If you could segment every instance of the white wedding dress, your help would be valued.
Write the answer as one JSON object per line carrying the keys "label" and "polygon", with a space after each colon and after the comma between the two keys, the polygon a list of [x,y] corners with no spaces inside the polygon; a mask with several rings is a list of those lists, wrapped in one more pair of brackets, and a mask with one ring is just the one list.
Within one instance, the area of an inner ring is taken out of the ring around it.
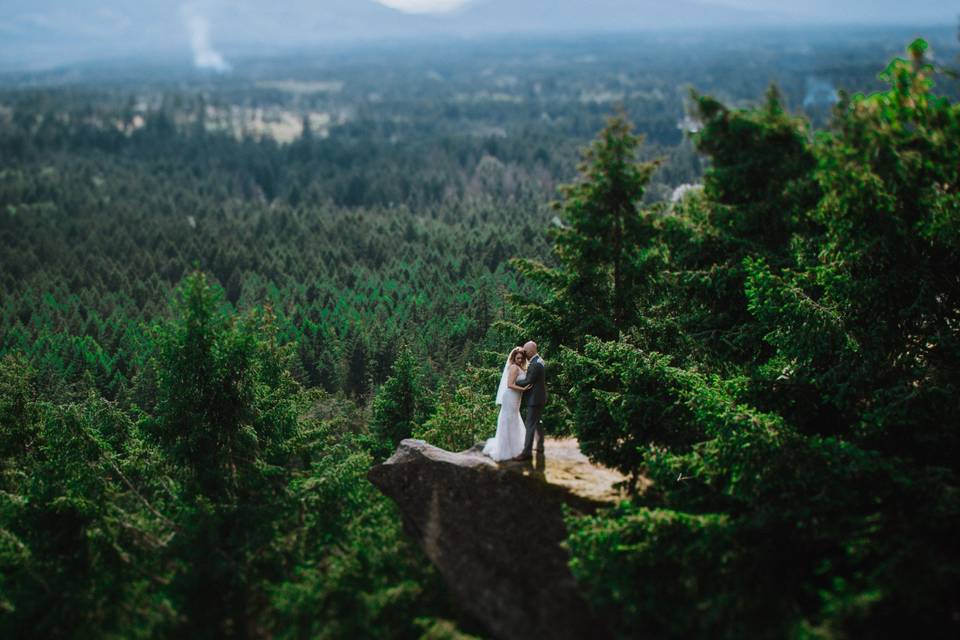
{"label": "white wedding dress", "polygon": [[483,449],[483,453],[498,462],[516,457],[522,452],[525,438],[525,428],[520,413],[521,393],[506,386],[509,367],[509,362],[504,370],[497,396],[497,402],[501,407],[498,418],[495,437],[487,440]]}

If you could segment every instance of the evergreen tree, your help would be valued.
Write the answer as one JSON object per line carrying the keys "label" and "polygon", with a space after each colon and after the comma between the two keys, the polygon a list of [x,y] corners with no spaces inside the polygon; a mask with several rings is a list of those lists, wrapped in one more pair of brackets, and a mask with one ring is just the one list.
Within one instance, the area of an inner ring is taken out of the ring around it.
{"label": "evergreen tree", "polygon": [[390,376],[380,387],[373,401],[370,427],[373,434],[383,445],[390,452],[405,438],[410,438],[414,430],[427,414],[427,394],[422,382],[421,365],[408,346],[402,346],[391,370]]}
{"label": "evergreen tree", "polygon": [[515,297],[524,327],[550,347],[579,346],[586,335],[612,339],[634,321],[643,298],[642,293],[654,262],[646,252],[651,230],[648,218],[638,209],[651,175],[660,162],[637,162],[636,155],[642,139],[632,133],[632,127],[623,114],[612,118],[593,144],[585,151],[583,163],[579,167],[580,181],[560,187],[564,199],[555,205],[561,216],[561,227],[554,232],[554,252],[560,267],[553,269],[526,259],[512,261],[521,273],[546,288],[549,293],[542,303],[523,303]]}
{"label": "evergreen tree", "polygon": [[167,515],[178,491],[175,483],[162,484],[164,470],[156,449],[148,444],[137,424],[111,403],[90,395],[77,402],[53,404],[39,399],[36,375],[24,359],[7,356],[0,359],[0,588],[0,636],[62,638],[113,636],[144,638],[157,636],[175,617],[157,587],[171,579],[172,569],[158,553],[176,533],[176,526]]}
{"label": "evergreen tree", "polygon": [[692,92],[701,128],[692,136],[697,149],[711,159],[704,176],[704,194],[712,206],[713,225],[741,244],[749,242],[748,250],[782,254],[792,234],[799,230],[810,230],[809,210],[816,204],[817,190],[813,175],[815,161],[811,147],[811,133],[809,123],[788,113],[784,107],[782,95],[775,85],[770,85],[760,109],[732,110],[713,98]]}
{"label": "evergreen tree", "polygon": [[255,317],[236,319],[230,315],[221,290],[210,284],[201,272],[190,274],[178,291],[176,320],[158,328],[157,387],[156,417],[152,429],[181,472],[186,490],[182,531],[176,538],[175,552],[190,568],[177,574],[174,588],[191,633],[197,637],[252,636],[255,617],[262,604],[262,583],[276,577],[284,556],[271,542],[286,506],[286,484],[291,476],[291,441],[297,434],[296,385],[284,368],[283,354],[276,345],[270,312],[259,327]]}

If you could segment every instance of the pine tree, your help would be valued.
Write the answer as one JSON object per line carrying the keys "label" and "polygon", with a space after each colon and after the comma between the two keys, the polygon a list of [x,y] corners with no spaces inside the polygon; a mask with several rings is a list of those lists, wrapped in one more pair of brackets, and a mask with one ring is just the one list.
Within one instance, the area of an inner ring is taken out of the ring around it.
{"label": "pine tree", "polygon": [[697,150],[711,158],[704,177],[704,194],[713,205],[711,213],[715,225],[741,243],[749,242],[752,251],[783,252],[792,233],[812,228],[807,212],[815,206],[818,194],[813,172],[816,162],[813,156],[809,123],[788,113],[783,104],[783,97],[775,84],[768,87],[762,107],[751,109],[730,109],[715,99],[692,92],[701,128],[692,136]]}
{"label": "pine tree", "polygon": [[370,424],[371,430],[387,451],[393,450],[403,439],[411,437],[414,429],[424,418],[427,412],[427,394],[422,382],[421,364],[407,346],[402,346],[392,368],[390,376],[380,387],[374,399]]}
{"label": "pine tree", "polygon": [[252,316],[238,319],[230,315],[221,290],[210,284],[203,273],[190,273],[178,290],[177,319],[158,328],[157,403],[152,429],[173,463],[179,466],[186,488],[184,522],[174,550],[191,567],[178,575],[174,588],[195,637],[247,636],[261,596],[257,592],[263,579],[275,571],[271,564],[283,561],[279,550],[268,544],[275,534],[275,523],[285,511],[285,483],[292,472],[290,443],[297,433],[296,385],[285,369],[285,354],[275,340],[275,320],[268,308],[262,320]]}
{"label": "pine tree", "polygon": [[563,200],[554,205],[560,214],[562,226],[554,232],[554,250],[559,266],[553,270],[530,260],[516,259],[512,262],[521,273],[546,289],[546,299],[540,303],[528,303],[515,298],[524,328],[550,347],[579,346],[587,335],[611,339],[636,320],[643,287],[654,262],[646,252],[651,234],[651,222],[639,209],[647,185],[659,161],[638,163],[636,155],[642,139],[632,133],[632,127],[622,114],[610,119],[607,126],[584,154],[584,161],[579,167],[580,181],[560,187]]}

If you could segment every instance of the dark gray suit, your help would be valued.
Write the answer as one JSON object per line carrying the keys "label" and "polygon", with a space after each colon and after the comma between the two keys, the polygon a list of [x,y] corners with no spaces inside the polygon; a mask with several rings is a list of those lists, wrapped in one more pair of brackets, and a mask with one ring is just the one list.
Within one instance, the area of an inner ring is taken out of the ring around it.
{"label": "dark gray suit", "polygon": [[526,406],[526,413],[524,421],[526,430],[524,448],[521,456],[531,455],[534,435],[536,431],[538,440],[538,447],[542,452],[544,435],[541,419],[544,406],[547,398],[546,387],[545,365],[542,359],[536,354],[529,363],[527,371],[516,379],[515,384],[519,386],[533,385],[523,393],[523,400]]}

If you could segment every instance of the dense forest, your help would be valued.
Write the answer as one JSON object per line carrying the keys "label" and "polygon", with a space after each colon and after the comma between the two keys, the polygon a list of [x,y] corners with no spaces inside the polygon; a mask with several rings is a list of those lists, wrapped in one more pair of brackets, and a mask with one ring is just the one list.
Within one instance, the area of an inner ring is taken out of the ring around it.
{"label": "dense forest", "polygon": [[130,71],[55,72],[4,78],[0,93],[0,629],[9,637],[466,637],[485,633],[449,599],[437,573],[402,531],[399,513],[364,477],[410,435],[458,451],[493,433],[497,368],[511,345],[535,336],[552,364],[548,431],[576,435],[585,454],[630,476],[630,497],[614,509],[568,520],[571,566],[590,602],[618,637],[886,637],[957,632],[960,560],[952,542],[960,526],[957,481],[960,356],[960,127],[956,75],[919,39],[894,58],[889,34],[831,40],[779,35],[736,50],[715,39],[687,47],[628,39],[515,46],[439,58],[425,50],[386,60],[376,52],[299,67],[291,61],[247,61],[229,78],[154,68],[149,83]]}

